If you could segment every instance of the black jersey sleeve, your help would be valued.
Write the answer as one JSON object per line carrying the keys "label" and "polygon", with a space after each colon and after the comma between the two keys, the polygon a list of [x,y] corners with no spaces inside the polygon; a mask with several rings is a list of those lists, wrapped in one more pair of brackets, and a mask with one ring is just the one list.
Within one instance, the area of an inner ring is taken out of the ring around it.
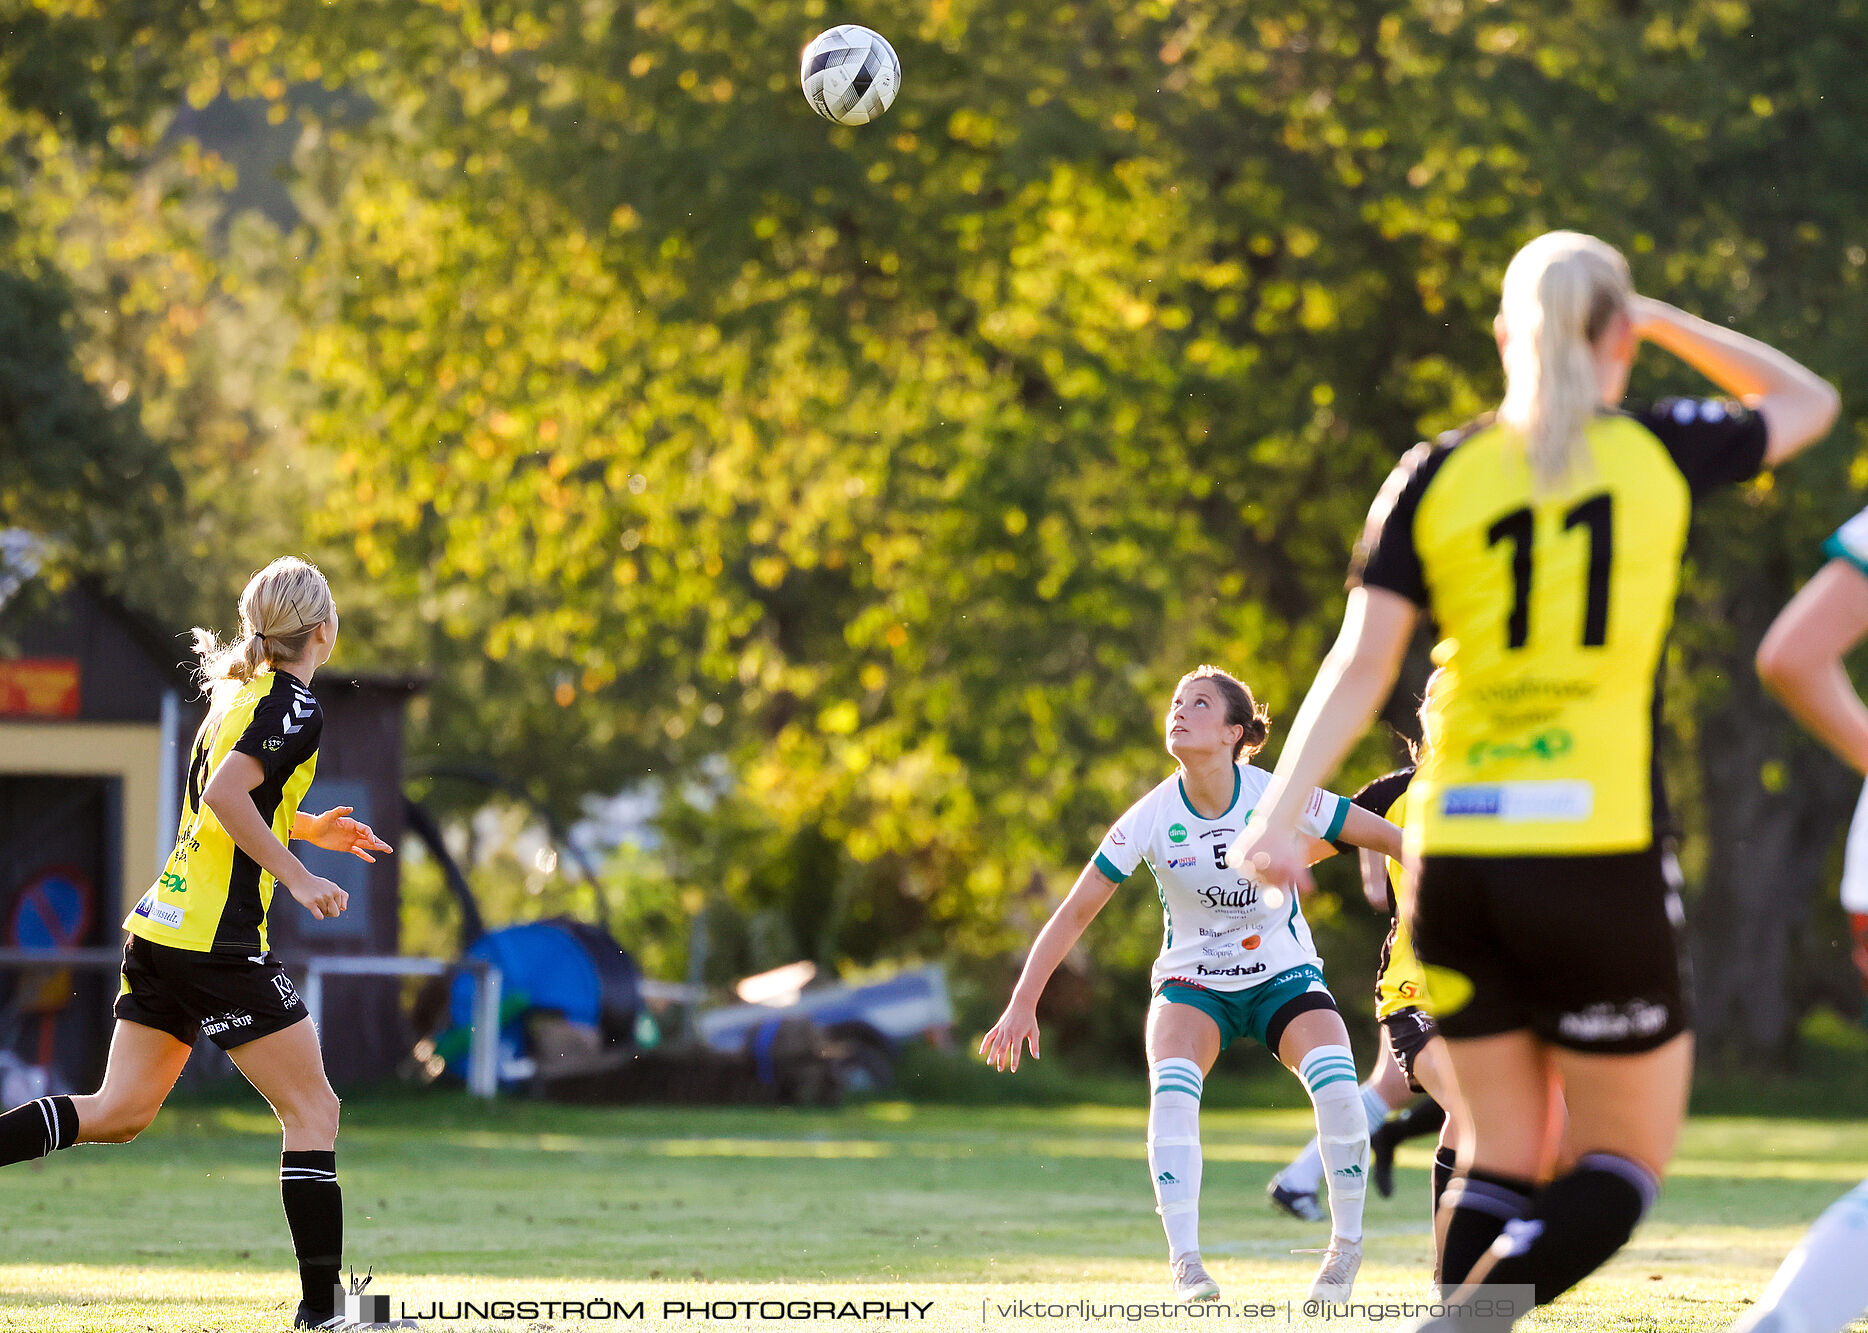
{"label": "black jersey sleeve", "polygon": [[321,711],[311,693],[301,688],[281,687],[273,689],[256,707],[246,728],[231,748],[259,760],[268,779],[296,767],[316,752],[321,735],[322,721]]}
{"label": "black jersey sleeve", "polygon": [[1349,587],[1379,587],[1398,594],[1424,608],[1428,603],[1428,592],[1413,535],[1414,519],[1422,496],[1444,453],[1434,445],[1423,442],[1409,451],[1391,473],[1374,500],[1352,562],[1347,582]]}
{"label": "black jersey sleeve", "polygon": [[1665,398],[1630,414],[1660,440],[1687,481],[1696,500],[1721,487],[1749,480],[1762,470],[1769,436],[1762,416],[1729,399]]}
{"label": "black jersey sleeve", "polygon": [[[1353,804],[1385,818],[1406,790],[1415,771],[1415,766],[1411,765],[1371,780],[1349,798]],[[1331,843],[1340,852],[1349,853],[1355,851],[1355,847],[1340,840]]]}

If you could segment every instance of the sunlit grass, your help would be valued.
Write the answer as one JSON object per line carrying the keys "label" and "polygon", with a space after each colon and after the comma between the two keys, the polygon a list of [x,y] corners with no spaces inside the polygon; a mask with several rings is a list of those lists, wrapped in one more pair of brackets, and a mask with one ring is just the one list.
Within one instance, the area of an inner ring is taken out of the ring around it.
{"label": "sunlit grass", "polygon": [[[993,1311],[1021,1297],[1118,1303],[1163,1300],[1164,1249],[1144,1170],[1142,1106],[982,1109],[874,1103],[831,1112],[571,1108],[440,1097],[352,1103],[339,1149],[347,1206],[347,1257],[414,1314],[435,1302],[604,1298],[643,1305],[644,1321],[665,1328],[733,1326],[661,1316],[662,1301],[822,1299],[934,1301],[922,1328],[1071,1327],[1082,1321],[1022,1322]],[[281,1327],[297,1300],[289,1243],[277,1200],[275,1131],[263,1110],[198,1102],[174,1106],[134,1145],[63,1152],[43,1165],[0,1171],[0,1213],[8,1218],[0,1329],[244,1330]],[[1700,1118],[1689,1126],[1667,1194],[1632,1246],[1595,1280],[1528,1328],[1699,1331],[1720,1327],[1758,1288],[1813,1216],[1868,1170],[1868,1126],[1852,1122]],[[1325,1229],[1293,1223],[1267,1208],[1263,1184],[1309,1134],[1302,1111],[1209,1111],[1202,1241],[1214,1273],[1235,1300],[1293,1301],[1291,1327],[1305,1327],[1300,1306],[1316,1260],[1290,1251],[1323,1244]],[[1395,1199],[1371,1201],[1361,1294],[1371,1299],[1418,1298],[1427,1276],[1426,1149],[1404,1148]],[[1116,1319],[1101,1327],[1190,1327],[1190,1322]]]}

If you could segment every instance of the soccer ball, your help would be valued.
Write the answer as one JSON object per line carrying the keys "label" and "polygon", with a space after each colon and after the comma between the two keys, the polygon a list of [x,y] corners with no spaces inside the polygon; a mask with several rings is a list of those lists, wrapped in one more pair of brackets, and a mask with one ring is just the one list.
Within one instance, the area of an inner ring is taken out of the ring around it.
{"label": "soccer ball", "polygon": [[872,29],[848,23],[826,31],[809,43],[802,52],[801,79],[806,99],[819,114],[839,124],[860,125],[876,119],[888,109],[900,88],[901,65],[891,44]]}

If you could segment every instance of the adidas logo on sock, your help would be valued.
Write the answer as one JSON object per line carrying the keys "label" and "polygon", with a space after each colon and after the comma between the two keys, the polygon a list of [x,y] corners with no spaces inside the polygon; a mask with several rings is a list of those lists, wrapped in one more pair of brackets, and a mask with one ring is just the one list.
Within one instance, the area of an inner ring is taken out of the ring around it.
{"label": "adidas logo on sock", "polygon": [[1164,1171],[1156,1177],[1157,1183],[1164,1184],[1170,1184],[1179,1183],[1174,1175],[1169,1171]]}
{"label": "adidas logo on sock", "polygon": [[1332,1174],[1352,1178],[1359,1178],[1363,1176],[1363,1171],[1360,1165],[1352,1165],[1336,1170]]}

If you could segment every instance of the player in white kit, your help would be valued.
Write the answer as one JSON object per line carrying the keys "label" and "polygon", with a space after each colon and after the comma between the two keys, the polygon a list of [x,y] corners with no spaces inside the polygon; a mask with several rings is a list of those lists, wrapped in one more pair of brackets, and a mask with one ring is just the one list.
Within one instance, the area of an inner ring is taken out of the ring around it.
{"label": "player in white kit", "polygon": [[[1852,958],[1862,981],[1865,1003],[1864,1020],[1868,1022],[1868,786],[1865,786],[1852,820],[1846,843],[1840,888],[1841,905],[1848,916],[1853,940]],[[1868,510],[1864,510],[1844,525],[1824,543],[1823,551],[1833,559],[1868,577]],[[1846,569],[1832,576],[1840,583],[1848,577]]]}
{"label": "player in white kit", "polygon": [[[1217,1300],[1218,1289],[1201,1262],[1197,1230],[1201,1167],[1198,1113],[1204,1078],[1221,1050],[1241,1035],[1259,1040],[1302,1079],[1313,1101],[1328,1179],[1333,1234],[1311,1296],[1336,1301],[1348,1299],[1360,1258],[1368,1131],[1348,1039],[1295,894],[1265,889],[1226,866],[1226,852],[1242,831],[1271,775],[1247,762],[1268,736],[1268,719],[1244,685],[1218,668],[1203,666],[1182,679],[1166,715],[1166,748],[1180,769],[1144,796],[1114,826],[1035,941],[1006,1010],[980,1047],[995,1068],[1016,1070],[1022,1045],[1039,1055],[1036,1002],[1050,976],[1115,890],[1145,862],[1153,873],[1164,914],[1164,939],[1153,972],[1147,1039],[1151,1093],[1147,1143],[1149,1168],[1168,1241],[1176,1297],[1182,1301]],[[1301,828],[1316,841],[1313,860],[1331,854],[1331,838],[1398,857],[1401,837],[1397,827],[1335,795],[1317,790],[1310,798]]]}
{"label": "player in white kit", "polygon": [[[1779,615],[1760,645],[1757,663],[1761,678],[1810,731],[1859,772],[1868,773],[1868,708],[1854,689],[1842,659],[1868,637],[1868,509],[1843,525],[1823,546],[1829,559]],[[1868,1306],[1868,1179],[1826,1209],[1783,1263],[1760,1299],[1733,1328],[1733,1333],[1839,1333]],[[1868,902],[1850,896],[1864,893],[1864,812],[1859,807],[1849,836],[1844,873],[1844,905],[1857,929],[1857,966],[1866,965],[1862,912],[1868,912]]]}

